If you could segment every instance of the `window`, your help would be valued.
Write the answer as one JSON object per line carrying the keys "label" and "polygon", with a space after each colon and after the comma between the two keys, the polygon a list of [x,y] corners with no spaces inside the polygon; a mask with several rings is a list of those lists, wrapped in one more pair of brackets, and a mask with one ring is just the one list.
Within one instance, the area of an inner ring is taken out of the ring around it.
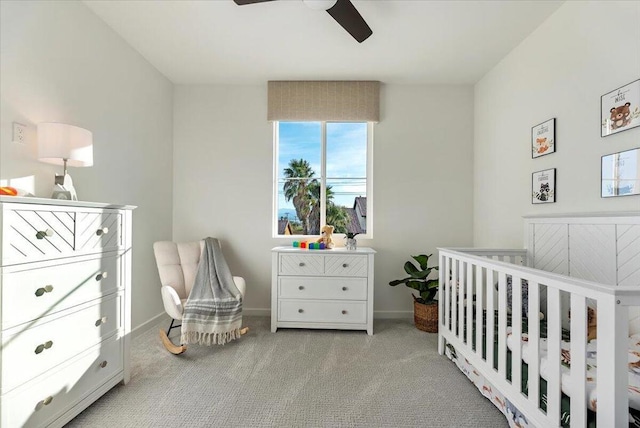
{"label": "window", "polygon": [[335,226],[334,233],[357,233],[371,237],[371,181],[372,123],[364,122],[281,122],[274,122],[274,198],[274,236],[297,235],[319,235],[321,226],[327,224]]}

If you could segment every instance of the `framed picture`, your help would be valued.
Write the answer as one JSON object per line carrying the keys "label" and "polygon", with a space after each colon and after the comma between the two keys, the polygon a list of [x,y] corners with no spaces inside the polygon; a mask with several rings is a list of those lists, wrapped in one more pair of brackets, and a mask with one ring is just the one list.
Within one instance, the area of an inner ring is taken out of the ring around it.
{"label": "framed picture", "polygon": [[640,79],[605,94],[601,98],[601,138],[610,135],[640,126]]}
{"label": "framed picture", "polygon": [[601,198],[611,197],[640,195],[640,148],[637,148],[625,151],[602,156],[601,169]]}
{"label": "framed picture", "polygon": [[548,169],[532,173],[532,204],[553,203],[556,201],[556,195],[555,193],[556,189],[555,182],[556,168]]}
{"label": "framed picture", "polygon": [[555,152],[555,117],[537,125],[532,128],[531,141],[532,158],[536,158],[545,155],[550,154]]}

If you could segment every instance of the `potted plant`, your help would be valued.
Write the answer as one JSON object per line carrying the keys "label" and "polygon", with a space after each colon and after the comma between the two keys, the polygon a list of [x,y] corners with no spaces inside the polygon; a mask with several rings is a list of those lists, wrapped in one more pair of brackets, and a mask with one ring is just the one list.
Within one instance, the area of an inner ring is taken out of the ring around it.
{"label": "potted plant", "polygon": [[391,281],[388,285],[393,286],[403,284],[419,292],[419,298],[412,293],[414,300],[414,321],[417,328],[427,332],[438,332],[438,307],[437,302],[434,298],[438,290],[439,283],[438,279],[428,279],[433,270],[438,270],[437,266],[428,266],[429,259],[432,255],[423,255],[411,256],[419,266],[414,265],[414,262],[408,260],[404,265],[404,270],[409,276],[405,278]]}
{"label": "potted plant", "polygon": [[347,250],[356,250],[357,246],[357,242],[355,238],[355,236],[359,234],[359,233],[350,232],[346,232],[345,235],[346,240],[346,244],[345,246]]}

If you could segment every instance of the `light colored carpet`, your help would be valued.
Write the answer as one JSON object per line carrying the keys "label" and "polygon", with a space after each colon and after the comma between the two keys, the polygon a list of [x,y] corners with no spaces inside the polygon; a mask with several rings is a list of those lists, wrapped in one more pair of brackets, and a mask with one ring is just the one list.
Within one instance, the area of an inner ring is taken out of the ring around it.
{"label": "light colored carpet", "polygon": [[269,317],[244,317],[250,332],[240,340],[224,346],[211,348],[192,346],[182,356],[174,356],[164,351],[155,327],[134,340],[132,348],[132,376],[129,385],[117,386],[72,421],[68,427],[400,427],[507,427],[506,419],[447,358],[437,354],[437,335],[419,331],[407,320],[382,320],[374,322],[374,336],[368,336],[365,332],[283,329],[274,334],[269,331]]}

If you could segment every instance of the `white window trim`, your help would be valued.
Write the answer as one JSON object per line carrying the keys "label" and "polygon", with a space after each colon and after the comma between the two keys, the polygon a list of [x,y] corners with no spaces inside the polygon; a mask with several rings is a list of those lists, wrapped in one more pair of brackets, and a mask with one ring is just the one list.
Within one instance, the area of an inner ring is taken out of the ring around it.
{"label": "white window trim", "polygon": [[[273,171],[272,184],[272,238],[291,240],[310,240],[317,239],[319,235],[278,235],[278,171],[279,148],[277,142],[279,142],[278,125],[279,121],[273,121],[273,158],[272,167]],[[366,234],[361,234],[357,236],[362,239],[373,239],[373,132],[374,122],[367,122],[367,175],[366,179],[367,213],[367,230]],[[322,149],[321,154],[321,176],[323,177],[321,195],[321,225],[325,225],[326,214],[326,124],[334,122],[339,123],[347,123],[342,121],[317,121],[322,124],[321,129],[321,145]],[[345,235],[340,232],[339,236]]]}

